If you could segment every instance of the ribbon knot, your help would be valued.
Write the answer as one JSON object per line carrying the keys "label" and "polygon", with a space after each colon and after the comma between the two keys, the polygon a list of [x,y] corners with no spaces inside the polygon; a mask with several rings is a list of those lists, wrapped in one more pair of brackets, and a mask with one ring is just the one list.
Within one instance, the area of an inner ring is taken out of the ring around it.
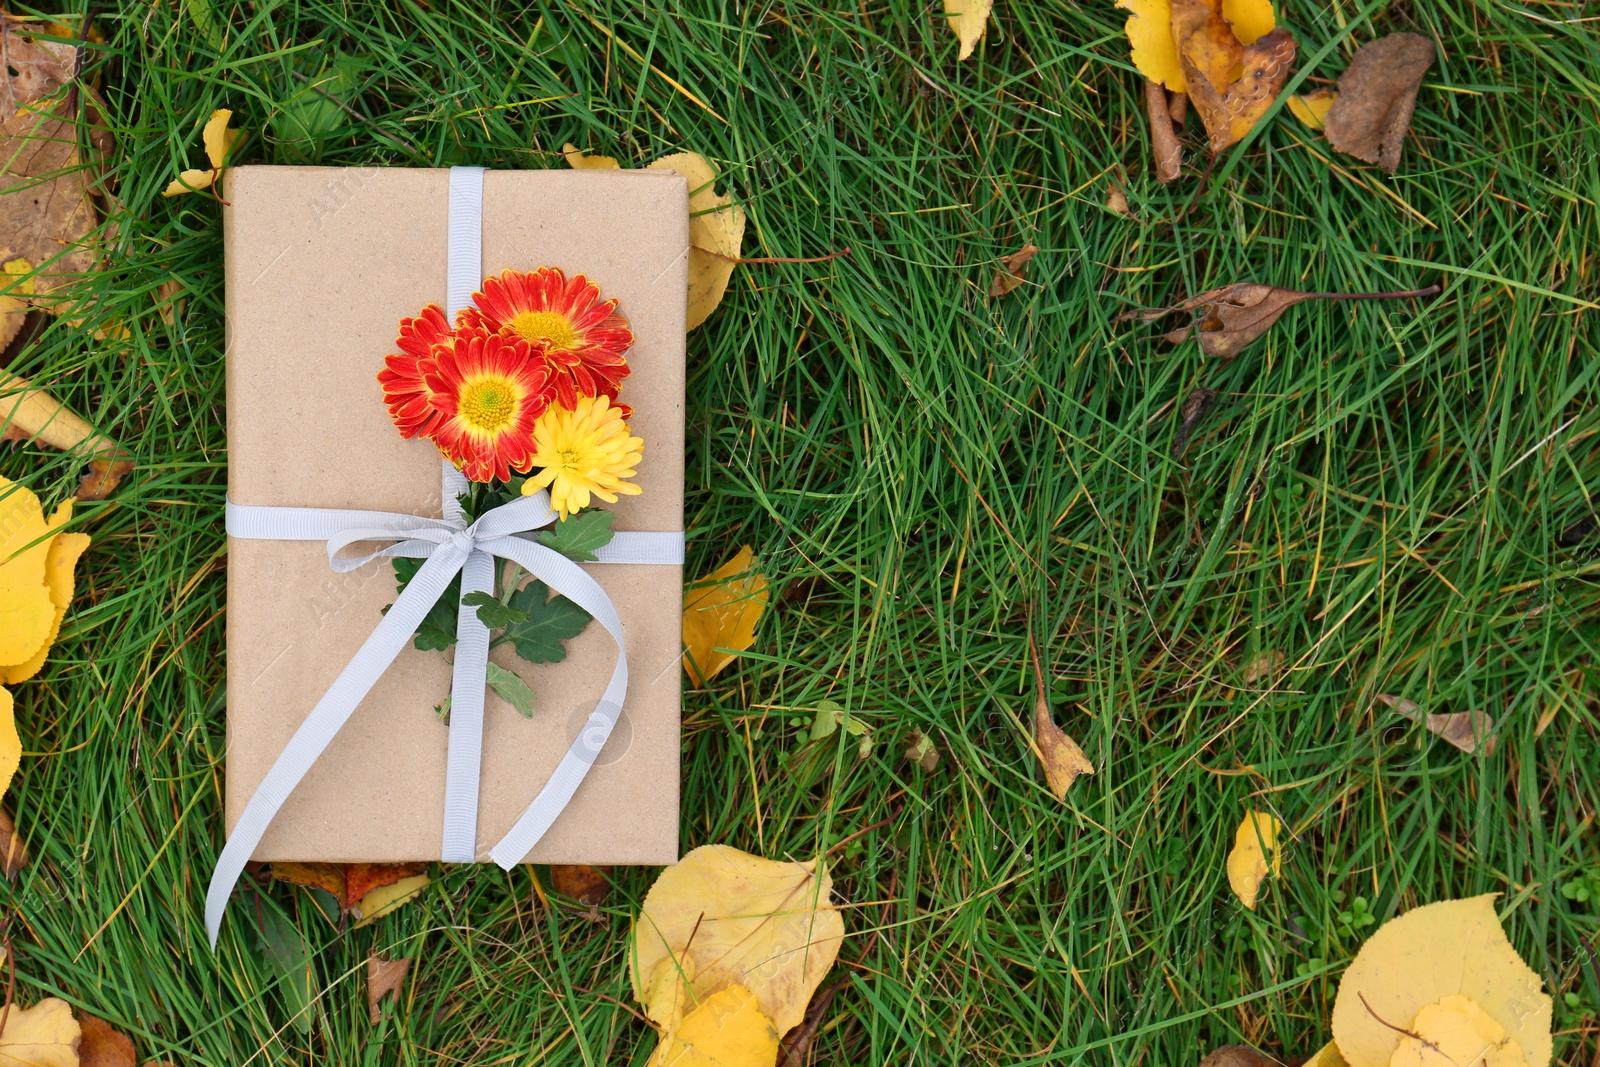
{"label": "ribbon knot", "polygon": [[[222,851],[207,894],[206,924],[214,947],[230,891],[278,810],[459,573],[462,593],[493,592],[496,558],[509,559],[587,612],[617,643],[617,662],[595,709],[542,790],[488,856],[507,870],[522,860],[563,810],[607,740],[624,704],[628,674],[621,622],[606,591],[576,563],[532,539],[532,533],[556,519],[545,491],[504,504],[467,524],[457,501],[469,488],[461,474],[446,462],[442,472],[443,514],[440,518],[359,510],[271,507],[227,503],[227,533],[242,538],[325,540],[331,567],[345,573],[385,557],[421,558],[423,562],[372,633],[297,730],[251,798]],[[477,815],[489,633],[474,608],[460,605],[453,670],[441,861],[474,863],[478,858]],[[682,532],[620,532],[597,554],[601,563],[682,563]],[[341,554],[353,545],[377,542],[386,546],[355,557]]]}

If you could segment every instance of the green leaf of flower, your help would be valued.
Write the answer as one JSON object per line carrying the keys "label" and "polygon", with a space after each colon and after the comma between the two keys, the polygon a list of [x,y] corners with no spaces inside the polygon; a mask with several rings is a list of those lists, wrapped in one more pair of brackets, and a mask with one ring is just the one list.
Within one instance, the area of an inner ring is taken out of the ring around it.
{"label": "green leaf of flower", "polygon": [[536,541],[576,562],[592,562],[597,560],[595,550],[608,544],[614,537],[612,512],[596,509],[584,511],[537,534]]}
{"label": "green leaf of flower", "polygon": [[[458,623],[458,604],[461,598],[459,574],[450,584],[419,625],[414,643],[416,649],[424,651],[448,649],[455,642]],[[420,569],[425,560],[402,557],[392,559],[396,576],[398,592],[402,592]]]}
{"label": "green leaf of flower", "polygon": [[558,595],[551,598],[548,588],[542,582],[534,580],[510,597],[510,607],[526,615],[526,619],[506,627],[504,637],[513,644],[519,656],[528,663],[559,662],[566,657],[566,649],[562,642],[578,636],[590,621],[589,613],[566,598]]}
{"label": "green leaf of flower", "polygon": [[505,606],[490,593],[482,591],[466,594],[460,603],[477,608],[477,618],[489,629],[503,629],[517,623],[527,621],[528,613]]}
{"label": "green leaf of flower", "polygon": [[491,661],[487,665],[487,683],[501,698],[511,705],[525,718],[531,718],[533,714],[533,703],[535,696],[531,689],[519,675]]}

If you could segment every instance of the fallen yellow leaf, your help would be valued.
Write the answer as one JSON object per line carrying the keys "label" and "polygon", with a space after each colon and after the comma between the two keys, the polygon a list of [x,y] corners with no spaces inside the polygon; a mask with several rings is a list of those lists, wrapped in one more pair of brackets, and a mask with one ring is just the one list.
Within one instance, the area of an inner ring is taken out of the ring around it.
{"label": "fallen yellow leaf", "polygon": [[356,927],[364,926],[393,911],[422,892],[430,883],[429,875],[421,874],[400,879],[392,884],[374,889],[367,893],[350,909],[350,913],[357,918]]}
{"label": "fallen yellow leaf", "polygon": [[951,29],[960,43],[958,61],[963,61],[970,57],[979,41],[984,37],[994,0],[944,0],[944,11]]}
{"label": "fallen yellow leaf", "polygon": [[1347,1062],[1340,1053],[1336,1043],[1330,1041],[1310,1057],[1301,1067],[1350,1067]]}
{"label": "fallen yellow leaf", "polygon": [[1470,998],[1456,994],[1447,996],[1437,1003],[1425,1006],[1419,1011],[1389,1062],[1389,1067],[1437,1067],[1442,1056],[1447,1063],[1470,1065],[1474,1067],[1529,1067],[1520,1047],[1509,1040],[1506,1030],[1490,1017]]}
{"label": "fallen yellow leaf", "polygon": [[753,550],[745,545],[733,558],[686,591],[683,614],[684,668],[697,686],[703,686],[753,643],[757,624],[768,602],[768,582],[764,576],[752,570],[754,562]]}
{"label": "fallen yellow leaf", "polygon": [[1235,36],[1242,45],[1249,46],[1276,29],[1276,24],[1270,0],[1221,0],[1221,16],[1230,25]]}
{"label": "fallen yellow leaf", "polygon": [[1058,801],[1064,801],[1067,792],[1079,775],[1096,773],[1094,767],[1079,745],[1055,723],[1051,713],[1036,641],[1030,632],[1029,639],[1030,655],[1036,681],[1036,693],[1032,739],[1034,751],[1046,774],[1047,784]]}
{"label": "fallen yellow leaf", "polygon": [[60,999],[50,998],[24,1010],[13,1004],[7,1009],[4,1031],[0,1031],[0,1067],[79,1067],[78,1048],[81,1032],[69,1005]]}
{"label": "fallen yellow leaf", "polygon": [[1287,102],[1288,109],[1299,120],[1311,129],[1323,130],[1326,116],[1339,95],[1335,90],[1321,89],[1302,95],[1291,95]]}
{"label": "fallen yellow leaf", "polygon": [[680,153],[661,158],[649,164],[647,169],[664,169],[679,173],[687,180],[689,191],[689,283],[686,329],[691,331],[707,319],[723,299],[732,272],[740,256],[746,219],[743,209],[733,203],[730,195],[717,196],[714,187],[717,175],[703,157],[694,153]]}
{"label": "fallen yellow leaf", "polygon": [[411,960],[407,958],[392,959],[371,951],[368,960],[368,983],[367,994],[370,1023],[375,1026],[380,1022],[382,1015],[380,1003],[386,996],[394,995],[396,999],[400,999]]}
{"label": "fallen yellow leaf", "polygon": [[1174,92],[1186,92],[1187,88],[1172,27],[1172,12],[1170,0],[1116,0],[1116,6],[1131,12],[1125,23],[1125,31],[1130,43],[1132,60],[1137,69],[1149,79]]}
{"label": "fallen yellow leaf", "polygon": [[562,155],[572,169],[620,169],[618,162],[614,157],[599,155],[587,155],[571,143],[565,143],[562,149]]}
{"label": "fallen yellow leaf", "polygon": [[[1363,945],[1341,979],[1331,1019],[1334,1040],[1351,1067],[1388,1067],[1401,1062],[1403,1030],[1419,1033],[1418,1023],[1456,1042],[1463,1028],[1505,1036],[1488,1041],[1502,1058],[1488,1061],[1497,1067],[1526,1063],[1530,1067],[1548,1067],[1552,1054],[1552,1000],[1544,993],[1540,977],[1524,963],[1505,935],[1494,908],[1495,893],[1472,898],[1439,902],[1419,907],[1381,926]],[[1450,1062],[1431,1055],[1419,1061],[1429,1067]],[[1499,1028],[1489,1031],[1480,1014]]]}
{"label": "fallen yellow leaf", "polygon": [[649,1062],[649,1067],[772,1067],[777,1057],[779,1039],[772,1022],[762,1014],[757,998],[743,986],[734,984],[710,996],[683,1017],[680,1025],[665,1033]]}
{"label": "fallen yellow leaf", "polygon": [[19,735],[15,726],[14,701],[11,692],[0,686],[0,797],[4,796],[15,773],[19,766],[22,748]]}
{"label": "fallen yellow leaf", "polygon": [[166,187],[162,195],[167,197],[208,188],[220,180],[230,151],[244,133],[242,129],[228,128],[233,112],[228,109],[217,109],[213,113],[202,131],[202,139],[210,166],[209,170],[186,170]]}
{"label": "fallen yellow leaf", "polygon": [[[1252,4],[1235,5],[1242,25],[1229,24],[1221,0],[1172,0],[1172,29],[1189,96],[1205,125],[1212,152],[1216,154],[1242,139],[1274,101],[1287,78],[1297,45],[1287,31],[1271,28],[1270,7],[1263,20],[1259,6]],[[1243,39],[1265,25],[1268,31],[1246,43]]]}
{"label": "fallen yellow leaf", "polygon": [[0,369],[0,424],[4,425],[3,439],[30,440],[63,450],[82,448],[92,456],[90,471],[81,481],[77,496],[80,500],[103,499],[134,466],[116,442],[95,430],[83,419],[44,390],[32,387],[28,381]]}
{"label": "fallen yellow leaf", "polygon": [[[1276,838],[1282,826],[1276,818],[1268,813],[1255,812],[1247,815],[1236,831],[1235,844],[1226,861],[1226,866],[1230,887],[1247,909],[1255,910],[1259,886],[1269,873],[1277,876],[1281,869],[1281,860]],[[1270,867],[1266,856],[1271,853]]]}
{"label": "fallen yellow leaf", "polygon": [[690,1001],[704,1008],[712,996],[741,985],[754,994],[761,1012],[782,1033],[799,1024],[815,989],[836,958],[843,938],[843,918],[830,902],[831,879],[821,863],[778,862],[757,857],[723,845],[707,845],[691,851],[678,864],[665,869],[647,894],[635,930],[628,964],[635,996],[655,1022],[666,1027],[671,1021],[670,1012],[685,1000],[670,987],[674,981],[688,981]]}

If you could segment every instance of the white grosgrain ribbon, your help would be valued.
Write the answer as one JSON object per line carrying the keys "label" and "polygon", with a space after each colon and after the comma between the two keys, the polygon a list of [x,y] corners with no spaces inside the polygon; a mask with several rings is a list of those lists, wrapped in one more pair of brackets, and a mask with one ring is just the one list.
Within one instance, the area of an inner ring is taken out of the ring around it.
{"label": "white grosgrain ribbon", "polygon": [[[462,595],[493,590],[496,557],[510,560],[589,613],[618,645],[617,661],[607,685],[585,725],[531,805],[488,855],[506,870],[522,860],[565,808],[612,731],[626,696],[628,674],[621,622],[607,593],[579,565],[526,536],[556,519],[545,491],[494,508],[468,525],[457,499],[469,489],[466,479],[447,461],[442,464],[443,517],[356,510],[226,504],[226,525],[230,537],[277,540],[325,540],[332,569],[347,573],[381,557],[421,558],[424,562],[373,631],[293,735],[254,793],[224,846],[211,879],[206,902],[207,931],[213,948],[232,889],[276,813],[417,629],[458,572],[462,577]],[[450,716],[442,861],[474,862],[489,632],[472,606],[459,606]],[[451,169],[448,255],[449,315],[453,319],[481,279],[482,168]],[[601,563],[682,564],[684,533],[623,531],[595,554]],[[392,542],[386,547],[357,558],[339,552],[358,542]]]}

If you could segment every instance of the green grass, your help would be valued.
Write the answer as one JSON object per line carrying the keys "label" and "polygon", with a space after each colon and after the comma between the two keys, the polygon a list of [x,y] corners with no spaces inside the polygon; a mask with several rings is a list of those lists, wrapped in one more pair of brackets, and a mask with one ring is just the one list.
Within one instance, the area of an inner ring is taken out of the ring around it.
{"label": "green grass", "polygon": [[[1596,635],[1600,541],[1560,543],[1599,483],[1600,38],[1580,5],[1500,1],[1293,2],[1282,14],[1320,78],[1337,77],[1355,44],[1394,29],[1426,33],[1441,44],[1396,178],[1339,155],[1284,113],[1228,159],[1196,204],[1198,135],[1182,182],[1161,188],[1150,169],[1140,89],[1110,0],[1001,0],[987,43],[965,64],[934,8],[897,2],[628,5],[183,3],[102,7],[87,72],[104,83],[124,215],[90,318],[125,324],[126,342],[57,321],[11,364],[120,436],[140,465],[112,500],[78,511],[94,541],[64,635],[43,675],[16,693],[26,756],[8,799],[36,857],[3,897],[21,1001],[58,994],[130,1031],[144,1056],[185,1064],[643,1063],[655,1039],[625,1006],[624,938],[654,870],[623,870],[598,922],[540,903],[529,870],[445,869],[422,900],[369,929],[337,931],[299,890],[268,890],[314,945],[318,1016],[309,1035],[294,1027],[237,900],[216,956],[205,946],[199,903],[222,836],[224,535],[223,306],[219,207],[205,196],[158,197],[177,170],[200,162],[199,127],[221,105],[252,133],[248,162],[556,167],[565,140],[635,165],[680,149],[717,159],[750,217],[747,255],[852,254],[825,264],[741,267],[722,310],[690,337],[688,510],[691,571],[703,573],[749,542],[780,593],[748,657],[684,701],[682,839],[804,859],[891,813],[894,821],[832,857],[849,930],[815,1063],[1189,1064],[1222,1042],[1306,1054],[1325,1042],[1334,981],[1366,931],[1338,935],[1334,891],[1367,898],[1379,920],[1428,901],[1497,891],[1512,940],[1554,991],[1580,993],[1588,1010],[1560,1017],[1559,1061],[1588,1065],[1600,1039],[1600,973],[1583,967],[1579,936],[1600,936],[1600,908],[1563,899],[1558,887],[1600,863]],[[1433,302],[1302,305],[1229,366],[1116,316],[1242,279],[1339,292],[1445,286]],[[1057,717],[1097,764],[1060,805],[1046,792],[1021,730],[1030,710],[1029,630],[1043,647]],[[1249,807],[1276,811],[1293,833],[1255,914],[1233,902],[1222,869],[1234,828]],[[337,51],[359,57],[350,106],[319,143],[282,143],[284,106]],[[1375,701],[1379,692],[1498,720],[1494,753],[1464,756]],[[404,1004],[376,1029],[366,1019],[364,964],[369,948],[417,957]],[[864,717],[877,746],[799,750],[797,725],[825,697]],[[53,498],[71,490],[78,461],[27,445],[7,453],[0,470]],[[1178,403],[1199,382],[1220,394],[1180,464],[1169,457]],[[1025,287],[999,301],[984,297],[997,258],[1030,241],[1042,247]],[[932,734],[945,758],[927,774],[900,758],[911,729]],[[188,302],[173,326],[158,317],[153,290],[175,277]],[[1102,208],[1110,180],[1124,182],[1136,219]],[[1284,671],[1251,684],[1244,666],[1273,653]]]}

